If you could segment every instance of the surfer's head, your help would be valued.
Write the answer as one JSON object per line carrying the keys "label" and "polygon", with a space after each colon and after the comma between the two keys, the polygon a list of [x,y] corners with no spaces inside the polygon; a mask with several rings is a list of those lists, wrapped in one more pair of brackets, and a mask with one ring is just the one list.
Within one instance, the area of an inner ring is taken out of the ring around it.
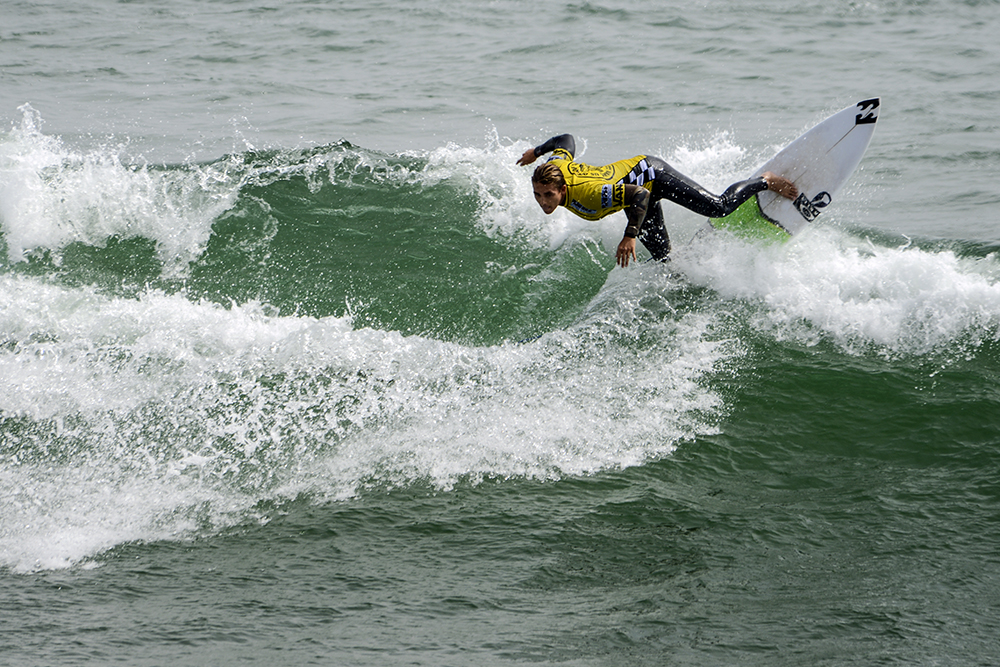
{"label": "surfer's head", "polygon": [[546,214],[550,214],[560,205],[564,204],[567,192],[565,179],[560,169],[554,163],[545,163],[536,168],[532,177],[532,183],[535,199]]}

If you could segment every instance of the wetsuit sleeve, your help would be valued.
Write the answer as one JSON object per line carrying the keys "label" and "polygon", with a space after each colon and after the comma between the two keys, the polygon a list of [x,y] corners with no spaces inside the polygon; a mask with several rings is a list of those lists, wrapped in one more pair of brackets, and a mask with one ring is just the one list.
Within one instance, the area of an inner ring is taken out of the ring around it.
{"label": "wetsuit sleeve", "polygon": [[536,157],[560,148],[568,152],[571,157],[575,155],[575,138],[570,134],[563,134],[551,138],[542,144],[534,148],[534,152]]}
{"label": "wetsuit sleeve", "polygon": [[643,222],[646,216],[647,211],[650,198],[650,192],[641,187],[632,185],[625,185],[626,193],[627,205],[625,210],[628,222],[623,236],[634,238],[638,236]]}

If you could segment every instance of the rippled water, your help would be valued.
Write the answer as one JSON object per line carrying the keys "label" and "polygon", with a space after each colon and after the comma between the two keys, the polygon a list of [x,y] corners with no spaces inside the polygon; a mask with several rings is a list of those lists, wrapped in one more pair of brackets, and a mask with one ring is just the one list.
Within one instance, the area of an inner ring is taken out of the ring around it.
{"label": "rippled water", "polygon": [[[1000,263],[997,258],[997,2],[671,3],[566,3],[544,8],[512,0],[487,3],[111,3],[97,0],[69,5],[17,2],[5,4],[0,29],[0,516],[1,655],[8,664],[514,664],[990,664],[997,652]],[[878,94],[884,105],[870,151],[837,203],[793,243],[767,249],[694,234],[704,221],[678,207],[664,207],[675,250],[670,266],[613,267],[624,218],[595,223],[538,210],[517,156],[557,132],[573,132],[586,161],[598,164],[641,152],[656,153],[716,191],[753,170],[781,146],[833,111]]]}

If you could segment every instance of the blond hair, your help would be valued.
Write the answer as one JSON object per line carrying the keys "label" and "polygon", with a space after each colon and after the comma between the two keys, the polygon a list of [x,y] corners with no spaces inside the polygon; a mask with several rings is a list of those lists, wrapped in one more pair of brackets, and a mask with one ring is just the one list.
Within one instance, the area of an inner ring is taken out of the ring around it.
{"label": "blond hair", "polygon": [[532,182],[541,185],[555,185],[559,187],[566,185],[565,179],[562,172],[557,165],[551,162],[548,162],[537,167],[534,172],[532,178]]}

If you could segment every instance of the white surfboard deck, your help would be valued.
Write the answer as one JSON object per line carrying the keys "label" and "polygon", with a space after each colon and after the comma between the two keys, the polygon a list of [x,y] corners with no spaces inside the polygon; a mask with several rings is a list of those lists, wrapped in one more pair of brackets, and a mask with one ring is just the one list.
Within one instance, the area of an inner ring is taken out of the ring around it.
{"label": "white surfboard deck", "polygon": [[765,240],[785,240],[800,232],[832,203],[860,162],[872,138],[879,113],[880,98],[871,98],[850,106],[822,121],[789,144],[761,166],[752,176],[759,176],[768,170],[791,180],[799,189],[799,197],[793,201],[770,191],[758,193],[726,218],[708,220],[714,229],[725,229],[745,238]]}

